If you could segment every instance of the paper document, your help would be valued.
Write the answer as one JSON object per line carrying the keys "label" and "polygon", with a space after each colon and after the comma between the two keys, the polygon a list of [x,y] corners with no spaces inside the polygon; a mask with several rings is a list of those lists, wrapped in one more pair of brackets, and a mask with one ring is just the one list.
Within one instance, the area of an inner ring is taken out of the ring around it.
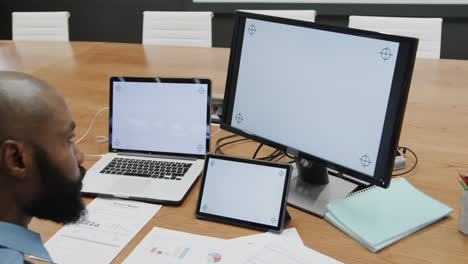
{"label": "paper document", "polygon": [[298,264],[321,263],[331,263],[335,264],[342,263],[329,257],[304,246],[304,245],[295,227],[285,230],[280,234],[270,232],[228,240],[235,243],[231,246],[240,249],[236,251],[246,253],[241,259],[239,263],[248,264],[273,264],[277,263],[286,264]]}
{"label": "paper document", "polygon": [[264,245],[273,241],[279,238],[291,245],[304,246],[304,245],[300,236],[295,228],[284,229],[281,233],[268,232],[247,236],[237,238],[228,240],[231,242],[244,243],[250,245],[252,245],[260,243]]}
{"label": "paper document", "polygon": [[202,264],[206,263],[233,264],[301,264],[319,263],[335,264],[342,263],[308,248],[304,246],[300,237],[295,228],[288,229],[279,234],[269,232],[227,240],[175,231],[155,227],[141,242],[123,263],[124,264],[157,263],[162,264],[180,264],[191,263]]}
{"label": "paper document", "polygon": [[232,263],[236,263],[237,258],[228,250],[227,241],[222,239],[192,234],[155,227],[151,231],[125,260],[122,264],[139,264],[143,263],[174,264],[195,263],[199,264],[206,263],[216,263],[221,264]]}
{"label": "paper document", "polygon": [[239,260],[238,263],[246,263],[248,259],[255,255],[267,245],[271,243],[279,240],[279,243],[286,243],[292,247],[304,247],[302,240],[297,232],[296,228],[290,228],[284,230],[280,233],[269,232],[246,236],[233,239],[229,240],[230,244],[230,248],[238,252],[243,252],[238,256]]}
{"label": "paper document", "polygon": [[247,259],[243,264],[272,264],[276,263],[287,264],[303,264],[318,263],[337,264],[342,263],[318,252],[308,248],[304,246],[300,247],[289,245],[286,243],[282,242],[278,241],[273,242],[266,245],[262,248],[249,257]]}
{"label": "paper document", "polygon": [[55,263],[73,264],[92,263],[110,263],[115,257],[141,229],[155,214],[161,207],[161,205],[150,204],[141,202],[108,198],[101,198],[97,197],[86,208],[88,213],[75,224],[67,225],[62,228],[50,239],[44,244]]}

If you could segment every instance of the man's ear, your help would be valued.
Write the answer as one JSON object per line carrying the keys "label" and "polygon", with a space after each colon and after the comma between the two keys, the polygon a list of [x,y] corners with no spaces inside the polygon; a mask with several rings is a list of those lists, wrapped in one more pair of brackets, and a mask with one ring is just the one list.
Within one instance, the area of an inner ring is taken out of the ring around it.
{"label": "man's ear", "polygon": [[23,143],[13,140],[8,139],[0,143],[0,168],[8,173],[6,174],[12,176],[19,180],[24,179],[25,175],[26,168],[25,161],[25,147]]}

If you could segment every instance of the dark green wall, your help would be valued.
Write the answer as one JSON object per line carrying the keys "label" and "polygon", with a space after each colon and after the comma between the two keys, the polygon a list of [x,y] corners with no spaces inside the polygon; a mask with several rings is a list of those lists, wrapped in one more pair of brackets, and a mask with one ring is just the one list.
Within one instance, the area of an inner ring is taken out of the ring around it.
{"label": "dark green wall", "polygon": [[443,28],[441,58],[468,59],[468,5],[366,5],[332,4],[194,4],[192,0],[85,0],[78,1],[68,0],[44,0],[40,1],[28,0],[0,0],[0,39],[11,39],[11,11],[67,11],[71,12],[70,23],[70,40],[123,42],[140,43],[142,38],[142,14],[143,10],[164,11],[203,10],[211,10],[215,12],[215,16],[213,20],[213,46],[220,47],[230,47],[233,25],[233,13],[235,9],[316,9],[318,14],[316,21],[320,23],[347,26],[349,15],[414,16],[429,16],[440,17],[444,19]]}

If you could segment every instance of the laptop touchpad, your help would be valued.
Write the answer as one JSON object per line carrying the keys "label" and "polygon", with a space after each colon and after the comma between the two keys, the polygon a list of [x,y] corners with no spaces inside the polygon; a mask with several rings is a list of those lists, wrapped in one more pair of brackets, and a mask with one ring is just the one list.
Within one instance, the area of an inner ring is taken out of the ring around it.
{"label": "laptop touchpad", "polygon": [[115,193],[139,194],[143,193],[146,188],[146,187],[150,185],[150,180],[146,180],[124,179],[118,179],[110,188],[110,192]]}

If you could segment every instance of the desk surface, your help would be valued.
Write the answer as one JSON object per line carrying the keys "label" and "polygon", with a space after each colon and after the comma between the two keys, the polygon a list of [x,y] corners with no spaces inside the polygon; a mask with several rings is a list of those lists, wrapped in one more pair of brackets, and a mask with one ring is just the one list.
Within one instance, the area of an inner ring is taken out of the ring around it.
{"label": "desk surface", "polygon": [[[448,218],[434,224],[374,254],[369,251],[322,219],[289,207],[292,218],[291,227],[296,227],[305,244],[311,248],[346,263],[466,263],[468,259],[468,237],[458,232],[458,223],[461,189],[456,179],[457,171],[468,169],[468,61],[417,59],[400,141],[400,145],[409,147],[417,153],[419,160],[417,168],[405,177],[422,191],[455,209]],[[76,120],[78,137],[84,133],[95,113],[100,109],[108,105],[108,78],[113,75],[185,77],[206,77],[212,79],[215,93],[223,94],[229,55],[229,49],[217,48],[188,48],[145,46],[138,44],[88,42],[53,43],[14,43],[10,41],[0,42],[0,70],[16,70],[33,74],[51,83],[64,95]],[[195,219],[194,213],[199,187],[198,182],[180,207],[164,206],[116,258],[113,263],[121,263],[154,226],[221,238],[232,238],[257,233],[253,230]],[[107,114],[102,114],[97,118],[94,128],[79,147],[88,154],[101,154],[107,151],[107,144],[93,141],[96,135],[107,135]],[[51,222],[33,219],[28,227],[41,234],[43,240],[47,241],[62,226]],[[224,149],[227,154],[246,156],[252,155],[257,145],[247,140]],[[212,151],[216,139],[229,133],[222,131],[213,138]],[[89,167],[97,160],[88,159],[84,166]],[[85,198],[87,204],[92,198]],[[219,128],[213,127],[214,133]]]}

